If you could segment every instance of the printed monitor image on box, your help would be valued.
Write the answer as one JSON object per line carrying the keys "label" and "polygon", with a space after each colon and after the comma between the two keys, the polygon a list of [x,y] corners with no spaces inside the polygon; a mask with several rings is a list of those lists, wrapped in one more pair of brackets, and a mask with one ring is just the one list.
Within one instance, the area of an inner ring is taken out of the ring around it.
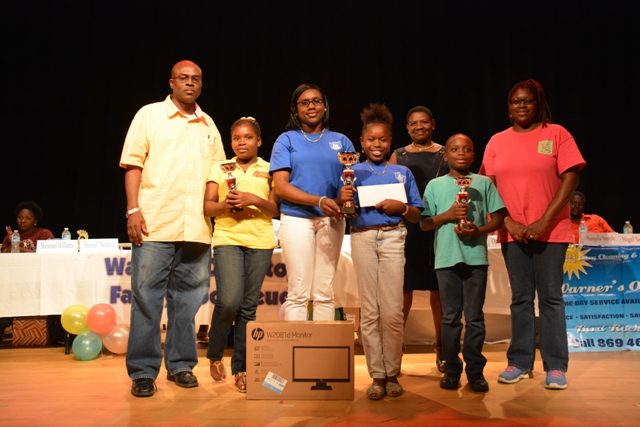
{"label": "printed monitor image on box", "polygon": [[[351,382],[351,349],[347,347],[299,347],[294,346],[292,356],[292,382],[307,382],[316,383],[309,389],[314,390],[332,390],[332,387],[326,383],[345,382]],[[320,358],[323,362],[315,365],[308,362],[314,358]]]}
{"label": "printed monitor image on box", "polygon": [[354,344],[353,323],[346,321],[272,321],[270,322],[249,322],[247,326],[247,399],[253,399],[354,399]]}

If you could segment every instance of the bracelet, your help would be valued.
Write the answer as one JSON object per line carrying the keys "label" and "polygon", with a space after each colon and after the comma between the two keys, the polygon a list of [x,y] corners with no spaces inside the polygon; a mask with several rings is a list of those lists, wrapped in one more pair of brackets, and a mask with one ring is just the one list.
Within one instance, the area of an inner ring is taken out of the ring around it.
{"label": "bracelet", "polygon": [[327,198],[326,196],[323,196],[319,199],[318,206],[321,210],[321,203],[323,199]]}
{"label": "bracelet", "polygon": [[128,219],[130,215],[131,215],[136,212],[138,212],[140,211],[139,207],[137,207],[126,211],[125,217]]}
{"label": "bracelet", "polygon": [[409,205],[406,205],[406,208],[405,211],[400,215],[405,216],[409,211]]}

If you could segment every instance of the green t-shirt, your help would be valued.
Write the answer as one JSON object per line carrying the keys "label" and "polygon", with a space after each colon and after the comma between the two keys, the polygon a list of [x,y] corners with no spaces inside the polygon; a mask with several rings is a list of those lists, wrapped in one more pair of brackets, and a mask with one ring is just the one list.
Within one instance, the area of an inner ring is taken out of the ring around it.
{"label": "green t-shirt", "polygon": [[[454,230],[455,222],[448,222],[436,229],[435,246],[436,257],[435,264],[436,269],[452,267],[460,262],[469,265],[488,265],[486,234],[476,238],[458,236]],[[472,179],[471,185],[467,189],[469,196],[469,207],[467,219],[480,228],[488,222],[487,213],[493,213],[505,207],[495,187],[489,178],[475,174],[468,174]],[[435,216],[450,209],[460,189],[456,186],[453,177],[446,175],[431,180],[427,186],[423,198],[424,209],[422,216]]]}

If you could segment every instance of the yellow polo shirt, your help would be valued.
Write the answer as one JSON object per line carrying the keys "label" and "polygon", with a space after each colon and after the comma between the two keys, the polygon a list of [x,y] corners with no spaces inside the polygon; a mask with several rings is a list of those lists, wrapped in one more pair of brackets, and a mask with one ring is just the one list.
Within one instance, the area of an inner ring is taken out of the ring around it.
{"label": "yellow polo shirt", "polygon": [[209,218],[204,216],[203,201],[208,174],[212,163],[226,159],[220,135],[212,119],[197,106],[195,116],[188,117],[179,111],[172,101],[170,94],[164,101],[147,105],[141,108],[135,116],[126,137],[119,165],[124,168],[129,165],[142,167],[142,173],[138,205],[145,219],[149,234],[144,240],[173,242],[180,241],[211,243],[212,226]]}
{"label": "yellow polo shirt", "polygon": [[[228,210],[215,217],[214,246],[228,245],[233,246],[242,246],[254,249],[271,249],[275,247],[275,241],[272,218],[253,206],[248,206],[241,212],[232,214]],[[273,181],[269,171],[269,163],[258,157],[257,162],[250,166],[246,172],[239,167],[231,174],[236,177],[236,183],[238,191],[249,192],[268,200]],[[212,166],[207,180],[218,183],[218,197],[220,201],[225,199],[229,191],[225,183],[227,173],[222,171],[219,162]],[[232,160],[236,160],[235,156]]]}

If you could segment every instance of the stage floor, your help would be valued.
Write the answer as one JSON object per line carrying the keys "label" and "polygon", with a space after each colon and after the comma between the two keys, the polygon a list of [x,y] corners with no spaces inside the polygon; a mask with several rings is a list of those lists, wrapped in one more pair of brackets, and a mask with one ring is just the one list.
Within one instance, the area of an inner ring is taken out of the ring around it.
{"label": "stage floor", "polygon": [[449,426],[495,425],[500,426],[640,426],[640,352],[608,352],[571,354],[568,389],[561,391],[546,390],[539,355],[534,378],[512,385],[499,384],[496,379],[505,366],[506,344],[485,345],[485,352],[488,362],[485,372],[491,390],[485,394],[473,393],[462,380],[463,387],[455,391],[443,390],[437,385],[441,376],[435,368],[434,355],[429,347],[410,347],[403,360],[403,370],[400,381],[406,391],[402,397],[371,401],[366,398],[365,391],[370,384],[362,349],[355,357],[355,399],[351,401],[306,401],[292,400],[248,401],[232,387],[232,382],[214,383],[209,376],[204,346],[199,346],[200,362],[194,371],[201,385],[193,389],[183,389],[166,380],[163,369],[157,381],[158,391],[152,398],[134,398],[129,391],[131,382],[126,374],[124,356],[100,357],[91,361],[80,362],[73,355],[65,356],[62,347],[30,348],[10,348],[5,345],[0,348],[0,371],[2,378],[0,389],[0,426],[263,426],[436,426],[445,423]]}

